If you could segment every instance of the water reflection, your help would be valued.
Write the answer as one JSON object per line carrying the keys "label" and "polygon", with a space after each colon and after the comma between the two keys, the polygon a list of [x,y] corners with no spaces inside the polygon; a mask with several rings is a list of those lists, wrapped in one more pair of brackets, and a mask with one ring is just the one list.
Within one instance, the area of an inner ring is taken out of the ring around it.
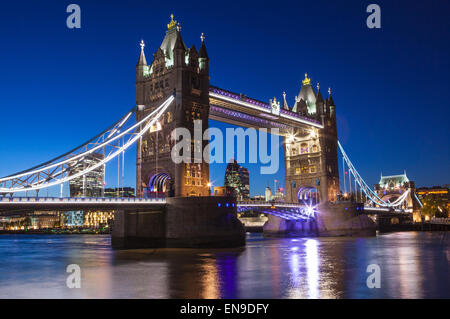
{"label": "water reflection", "polygon": [[[437,233],[395,233],[369,238],[332,238],[266,239],[259,235],[249,235],[245,249],[197,250],[158,249],[121,251],[110,250],[110,237],[92,235],[58,236],[0,235],[0,298],[28,298],[33,297],[54,298],[284,298],[421,298],[450,297],[449,286],[448,239]],[[66,266],[73,263],[80,265],[82,272],[82,289],[68,289],[65,284],[67,276]],[[382,276],[382,289],[370,289],[366,286],[367,266],[373,263],[380,265]]]}
{"label": "water reflection", "polygon": [[305,258],[306,258],[307,271],[308,293],[309,298],[319,298],[319,261],[318,248],[318,244],[317,240],[313,239],[308,239],[305,244],[306,250],[306,254]]}

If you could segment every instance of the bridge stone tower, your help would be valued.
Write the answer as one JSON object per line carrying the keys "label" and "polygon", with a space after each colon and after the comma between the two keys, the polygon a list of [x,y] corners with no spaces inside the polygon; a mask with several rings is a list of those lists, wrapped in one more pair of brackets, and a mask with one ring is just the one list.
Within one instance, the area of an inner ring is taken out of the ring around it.
{"label": "bridge stone tower", "polygon": [[398,175],[384,176],[382,174],[379,183],[374,185],[374,190],[380,198],[384,201],[392,203],[396,201],[400,197],[407,191],[409,192],[402,204],[398,207],[404,209],[410,209],[414,211],[419,211],[419,205],[417,201],[412,198],[415,196],[415,183],[407,178],[406,171],[402,174]]}
{"label": "bridge stone tower", "polygon": [[[306,199],[306,193],[312,190],[317,190],[319,202],[336,201],[336,196],[339,191],[339,176],[337,150],[337,131],[335,105],[331,95],[330,88],[328,99],[324,100],[321,93],[319,83],[317,86],[317,94],[311,85],[311,81],[305,73],[305,78],[302,82],[302,87],[299,94],[295,98],[295,103],[292,110],[302,116],[310,118],[314,118],[322,123],[323,128],[317,128],[312,126],[309,128],[299,128],[284,138],[285,164],[286,172],[285,174],[287,198],[288,201],[296,202],[299,197]],[[285,93],[284,95],[283,108],[288,109]]]}
{"label": "bridge stone tower", "polygon": [[194,120],[201,120],[203,133],[208,127],[209,105],[209,59],[206,48],[203,33],[201,37],[201,45],[199,53],[193,45],[190,49],[186,47],[181,35],[181,27],[171,16],[171,20],[167,27],[166,34],[160,46],[153,55],[153,62],[148,65],[145,57],[143,40],[141,43],[141,50],[136,69],[136,104],[138,105],[137,120],[140,120],[162,103],[167,97],[175,92],[177,97],[162,117],[137,144],[137,196],[144,196],[146,192],[164,192],[166,196],[209,196],[209,166],[207,162],[195,163],[185,163],[175,164],[171,158],[171,151],[176,142],[171,137],[172,131],[176,128],[187,128],[191,133],[191,153],[199,149],[203,150],[208,141],[194,141]]}

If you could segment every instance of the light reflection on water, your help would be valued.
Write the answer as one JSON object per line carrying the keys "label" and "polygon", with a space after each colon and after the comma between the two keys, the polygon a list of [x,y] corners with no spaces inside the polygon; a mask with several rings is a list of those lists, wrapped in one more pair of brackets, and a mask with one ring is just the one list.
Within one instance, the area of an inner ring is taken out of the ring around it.
{"label": "light reflection on water", "polygon": [[[211,250],[151,249],[143,250],[115,251],[111,249],[109,236],[91,235],[0,235],[0,298],[318,298],[450,298],[449,285],[449,238],[444,233],[405,232],[380,235],[369,238],[323,238],[265,239],[259,234],[248,235],[246,248]],[[70,289],[66,287],[66,265],[75,263],[81,266],[82,289]],[[369,264],[378,264],[381,269],[381,289],[369,289],[366,285],[367,276],[366,269]]]}

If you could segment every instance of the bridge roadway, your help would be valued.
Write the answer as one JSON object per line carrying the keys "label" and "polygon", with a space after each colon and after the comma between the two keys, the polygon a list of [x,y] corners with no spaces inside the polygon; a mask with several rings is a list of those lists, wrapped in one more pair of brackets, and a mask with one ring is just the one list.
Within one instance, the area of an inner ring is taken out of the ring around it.
{"label": "bridge roadway", "polygon": [[0,200],[0,213],[3,215],[17,214],[18,212],[33,211],[37,210],[41,211],[58,210],[64,211],[77,210],[87,210],[91,209],[104,210],[149,209],[149,208],[157,210],[165,207],[166,203],[165,199],[161,198],[83,198],[79,197],[75,198],[45,197],[2,197]]}
{"label": "bridge roadway", "polygon": [[[166,202],[164,198],[116,198],[110,197],[90,198],[76,197],[72,198],[62,197],[0,197],[0,212],[2,215],[15,213],[24,211],[41,210],[64,210],[62,211],[95,209],[102,210],[135,209],[160,209],[166,206]],[[246,210],[264,210],[265,213],[272,213],[277,211],[298,217],[311,214],[312,213],[303,211],[309,207],[300,203],[296,203],[256,201],[241,201],[236,203],[238,212],[242,212]],[[407,214],[411,213],[403,210],[386,208],[364,207],[360,212],[367,214],[380,214],[384,215],[391,214]]]}
{"label": "bridge roadway", "polygon": [[[239,201],[237,204],[238,212],[242,212],[246,210],[256,209],[254,210],[270,209],[275,210],[279,208],[285,210],[300,209],[304,209],[308,207],[307,205],[299,203],[278,202],[274,201]],[[358,208],[362,214],[375,215],[407,215],[413,213],[410,211],[401,209],[397,209],[380,207],[376,207],[364,206],[361,202],[356,204],[360,204]],[[342,203],[352,203],[349,201],[339,201]]]}

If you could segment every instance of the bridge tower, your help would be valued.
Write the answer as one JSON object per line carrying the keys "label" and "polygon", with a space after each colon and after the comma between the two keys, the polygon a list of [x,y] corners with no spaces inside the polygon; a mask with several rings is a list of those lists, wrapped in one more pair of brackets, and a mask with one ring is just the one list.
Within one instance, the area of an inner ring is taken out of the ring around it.
{"label": "bridge tower", "polygon": [[194,120],[201,120],[203,133],[208,128],[209,104],[209,60],[205,43],[205,36],[201,35],[201,45],[199,53],[194,46],[187,48],[181,36],[181,26],[171,16],[171,20],[167,27],[165,36],[160,46],[153,55],[153,62],[148,65],[145,57],[143,40],[141,43],[141,50],[136,69],[136,102],[138,106],[137,117],[138,121],[157,107],[171,94],[176,93],[176,99],[161,118],[137,144],[137,195],[142,196],[149,191],[163,192],[168,196],[208,196],[209,166],[207,162],[195,163],[185,163],[175,164],[171,158],[171,151],[176,141],[171,138],[172,131],[176,128],[187,128],[192,134],[191,150],[205,147],[208,141],[194,141]]}
{"label": "bridge tower", "polygon": [[402,174],[397,175],[385,176],[381,175],[379,183],[374,185],[374,190],[380,198],[384,201],[392,203],[396,201],[403,194],[407,191],[409,192],[402,204],[397,208],[404,209],[409,209],[413,211],[419,211],[419,205],[417,200],[414,200],[415,192],[415,183],[407,178],[406,171]]}
{"label": "bridge tower", "polygon": [[[285,175],[287,200],[295,203],[299,197],[308,196],[305,194],[316,189],[319,202],[336,201],[336,196],[339,191],[339,177],[337,147],[337,131],[335,106],[330,89],[328,98],[324,100],[321,93],[319,83],[317,86],[317,94],[311,85],[311,81],[305,73],[305,78],[302,82],[302,87],[299,94],[295,99],[295,104],[292,110],[300,115],[319,120],[322,124],[324,128],[317,128],[312,126],[308,128],[298,128],[284,138],[283,142],[285,155],[285,165],[286,171]],[[287,104],[285,100],[283,104]]]}

